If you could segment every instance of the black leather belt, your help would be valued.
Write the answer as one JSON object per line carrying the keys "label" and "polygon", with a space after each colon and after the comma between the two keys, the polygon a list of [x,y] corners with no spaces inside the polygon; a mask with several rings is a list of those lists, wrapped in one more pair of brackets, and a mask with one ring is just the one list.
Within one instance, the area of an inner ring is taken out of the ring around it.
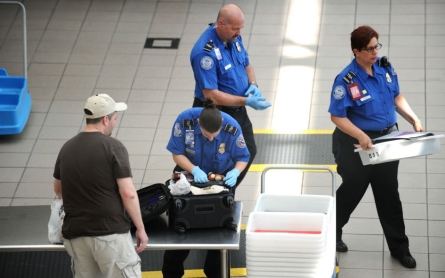
{"label": "black leather belt", "polygon": [[239,107],[233,107],[221,106],[217,106],[219,107],[221,111],[228,113],[235,113],[241,110],[241,106]]}
{"label": "black leather belt", "polygon": [[[242,107],[243,106],[235,107],[229,107],[225,106],[217,105],[217,108],[222,111],[228,113],[235,113],[240,111]],[[195,98],[195,103],[198,103],[200,107],[201,106],[203,105],[203,101],[196,97]]]}
{"label": "black leather belt", "polygon": [[391,133],[392,131],[396,131],[398,130],[398,126],[397,123],[392,126],[385,128],[380,131],[374,131],[362,130],[366,133],[370,133],[374,134],[385,135]]}

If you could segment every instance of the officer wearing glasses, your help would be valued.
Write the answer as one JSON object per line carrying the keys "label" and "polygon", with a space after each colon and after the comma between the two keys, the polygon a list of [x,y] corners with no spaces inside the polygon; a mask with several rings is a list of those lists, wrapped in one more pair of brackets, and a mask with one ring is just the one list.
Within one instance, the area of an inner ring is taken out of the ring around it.
{"label": "officer wearing glasses", "polygon": [[424,131],[419,119],[410,107],[404,96],[400,93],[397,74],[385,57],[378,57],[378,51],[382,46],[378,41],[379,35],[374,29],[368,26],[360,26],[351,33],[351,48],[355,58],[335,79],[332,89],[329,111],[332,121],[336,126],[333,136],[333,152],[337,165],[337,170],[343,181],[337,191],[337,252],[348,252],[348,247],[342,240],[342,228],[347,224],[352,213],[361,200],[370,184],[373,192],[379,218],[391,255],[407,268],[416,268],[416,262],[410,253],[408,238],[405,233],[405,229],[402,206],[398,190],[398,181],[397,177],[399,161],[363,166],[359,154],[354,152],[354,145],[359,145],[364,150],[372,149],[372,139],[376,138],[397,130],[397,113],[410,123],[416,132]]}

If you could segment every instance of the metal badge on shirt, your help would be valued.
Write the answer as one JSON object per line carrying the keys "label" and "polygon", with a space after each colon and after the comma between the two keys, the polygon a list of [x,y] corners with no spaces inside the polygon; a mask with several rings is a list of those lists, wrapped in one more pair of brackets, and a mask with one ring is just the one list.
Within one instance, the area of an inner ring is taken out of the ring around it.
{"label": "metal badge on shirt", "polygon": [[226,147],[225,143],[221,143],[218,149],[218,153],[220,154],[224,154],[226,151]]}
{"label": "metal badge on shirt", "polygon": [[388,83],[392,83],[392,80],[389,74],[390,73],[386,73],[386,78]]}
{"label": "metal badge on shirt", "polygon": [[239,43],[240,42],[236,42],[236,47],[238,52],[241,52],[241,47]]}

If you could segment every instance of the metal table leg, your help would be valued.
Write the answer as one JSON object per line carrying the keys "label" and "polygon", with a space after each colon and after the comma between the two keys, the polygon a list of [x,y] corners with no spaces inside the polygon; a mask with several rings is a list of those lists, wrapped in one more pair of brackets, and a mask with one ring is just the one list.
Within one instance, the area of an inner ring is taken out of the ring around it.
{"label": "metal table leg", "polygon": [[228,251],[224,249],[225,250],[220,250],[221,254],[221,278],[230,278],[230,272],[228,272],[227,256],[228,252]]}

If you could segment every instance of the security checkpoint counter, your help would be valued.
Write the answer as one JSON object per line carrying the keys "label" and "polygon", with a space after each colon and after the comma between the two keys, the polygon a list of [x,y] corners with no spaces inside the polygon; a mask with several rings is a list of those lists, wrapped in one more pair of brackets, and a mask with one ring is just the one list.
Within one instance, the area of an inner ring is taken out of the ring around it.
{"label": "security checkpoint counter", "polygon": [[[230,278],[230,261],[229,250],[238,250],[240,245],[240,231],[242,211],[242,202],[236,201],[234,208],[234,222],[237,223],[237,230],[231,230],[226,227],[206,229],[194,229],[188,230],[183,234],[176,233],[173,228],[169,228],[165,220],[160,217],[146,226],[146,230],[149,240],[145,250],[165,250],[188,249],[217,250],[221,250],[222,278]],[[48,241],[48,223],[51,211],[50,206],[12,206],[8,207],[0,207],[0,252],[20,252],[43,251],[65,251],[63,244],[53,244]],[[136,244],[136,241],[133,233],[133,239]]]}

